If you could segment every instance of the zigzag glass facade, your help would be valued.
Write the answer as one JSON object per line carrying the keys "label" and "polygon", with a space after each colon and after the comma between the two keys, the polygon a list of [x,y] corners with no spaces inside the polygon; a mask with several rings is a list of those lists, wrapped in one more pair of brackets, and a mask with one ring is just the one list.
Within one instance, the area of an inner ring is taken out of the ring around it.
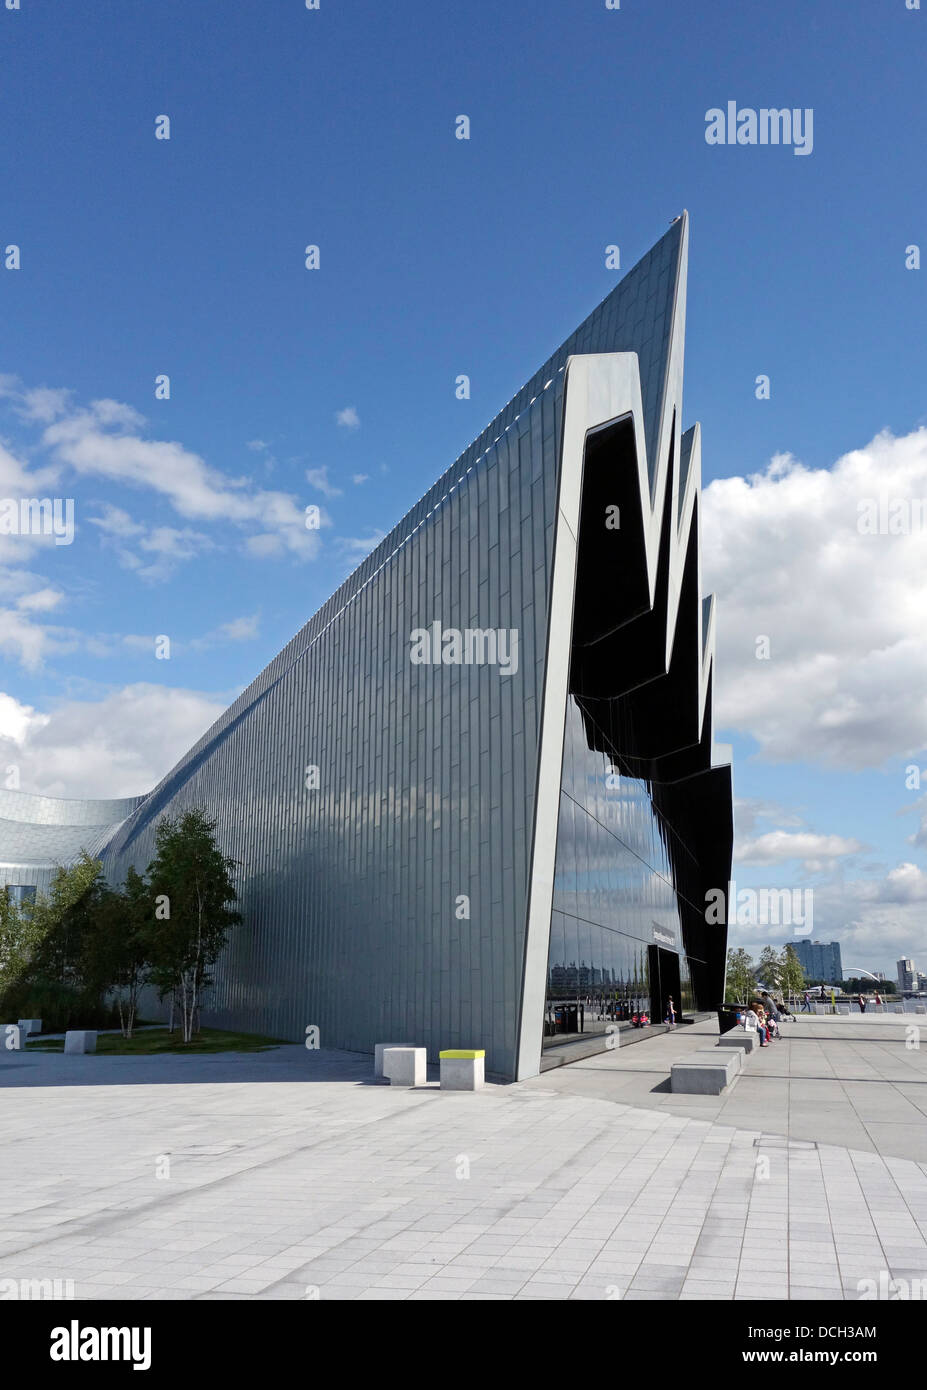
{"label": "zigzag glass facade", "polygon": [[[662,992],[654,978],[653,949],[679,951],[681,925],[672,857],[689,853],[681,840],[655,811],[647,783],[621,775],[608,755],[588,749],[587,724],[574,697],[568,702],[550,941],[544,1035],[545,1049],[582,1037],[605,1033],[610,1025],[625,1023],[642,1011],[658,1021],[664,1016]],[[673,999],[679,1013],[694,1007],[685,954],[679,960],[679,991]]]}

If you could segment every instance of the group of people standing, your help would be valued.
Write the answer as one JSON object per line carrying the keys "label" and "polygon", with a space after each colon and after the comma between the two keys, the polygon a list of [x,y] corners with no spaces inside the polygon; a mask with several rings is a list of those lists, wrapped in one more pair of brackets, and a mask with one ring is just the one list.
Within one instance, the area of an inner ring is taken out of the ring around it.
{"label": "group of people standing", "polygon": [[[823,983],[814,994],[809,990],[805,990],[802,1007],[802,1011],[813,1012],[812,1005],[813,999],[817,998],[821,1001],[826,1001],[828,997]],[[867,1003],[871,1002],[879,1008],[884,1004],[881,996],[877,991],[871,1001],[860,993],[857,997],[857,1003],[861,1013],[865,1014]],[[832,988],[830,995],[831,1005],[835,1007],[835,992]]]}

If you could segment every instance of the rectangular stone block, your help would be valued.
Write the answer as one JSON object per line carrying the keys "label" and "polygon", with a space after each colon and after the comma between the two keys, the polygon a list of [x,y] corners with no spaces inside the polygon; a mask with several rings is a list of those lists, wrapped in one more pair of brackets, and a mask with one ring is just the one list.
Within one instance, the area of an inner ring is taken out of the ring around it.
{"label": "rectangular stone block", "polygon": [[31,1034],[40,1034],[42,1030],[42,1020],[33,1018],[31,1019],[19,1019],[18,1024],[24,1038]]}
{"label": "rectangular stone block", "polygon": [[391,1085],[410,1087],[425,1085],[427,1080],[427,1050],[423,1048],[393,1046],[385,1049],[383,1056],[383,1070]]}
{"label": "rectangular stone block", "polygon": [[376,1078],[384,1078],[384,1054],[386,1050],[393,1048],[397,1048],[409,1046],[409,1044],[398,1044],[394,1043],[388,1044],[379,1043],[375,1044],[374,1055],[374,1074]]}
{"label": "rectangular stone block", "polygon": [[671,1070],[671,1089],[673,1093],[718,1095],[734,1080],[741,1068],[741,1053],[739,1049],[714,1049],[695,1052],[673,1064]]}
{"label": "rectangular stone block", "polygon": [[741,1049],[745,1053],[749,1053],[759,1046],[759,1034],[755,1031],[749,1032],[739,1027],[719,1037],[716,1045],[720,1047],[733,1047]]}
{"label": "rectangular stone block", "polygon": [[439,1053],[440,1078],[441,1089],[471,1091],[479,1089],[485,1084],[485,1050],[446,1050]]}
{"label": "rectangular stone block", "polygon": [[[712,1066],[717,1065],[719,1058],[718,1048],[710,1047],[705,1047],[692,1052],[679,1060],[685,1062],[691,1062],[695,1064]],[[727,1053],[723,1053],[721,1060],[727,1061],[728,1066],[732,1065],[734,1074],[741,1072],[743,1065],[743,1052],[739,1049],[734,1049]]]}
{"label": "rectangular stone block", "polygon": [[97,1042],[97,1032],[85,1030],[71,1030],[66,1032],[65,1036],[64,1053],[69,1054],[95,1053]]}

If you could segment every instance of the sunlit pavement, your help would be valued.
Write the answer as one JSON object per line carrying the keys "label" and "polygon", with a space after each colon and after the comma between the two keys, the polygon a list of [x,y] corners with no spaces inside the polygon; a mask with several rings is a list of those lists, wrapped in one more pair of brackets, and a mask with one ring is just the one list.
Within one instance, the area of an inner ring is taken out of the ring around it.
{"label": "sunlit pavement", "polygon": [[795,1023],[782,1022],[782,1039],[754,1052],[736,1082],[722,1097],[672,1095],[667,1088],[671,1061],[692,1049],[713,1045],[719,1031],[715,1020],[684,1027],[646,1041],[646,1045],[606,1052],[545,1074],[531,1085],[670,1111],[675,1114],[715,1119],[740,1128],[826,1144],[837,1144],[891,1157],[910,1158],[927,1164],[927,1017],[858,1014],[854,1016],[798,1016]]}
{"label": "sunlit pavement", "polygon": [[0,1218],[0,1279],[73,1280],[74,1298],[486,1299],[499,1298],[731,1298],[856,1299],[883,1279],[927,1280],[927,1158],[923,1145],[926,1072],[920,1051],[905,1044],[909,1020],[808,1017],[789,1027],[785,1040],[755,1054],[727,1097],[673,1097],[665,1088],[670,1061],[717,1034],[708,1022],[511,1086],[490,1086],[478,1094],[443,1094],[434,1086],[409,1092],[371,1083],[372,1058],[291,1046],[267,1053],[147,1058],[8,1054],[0,1060],[4,1123]]}

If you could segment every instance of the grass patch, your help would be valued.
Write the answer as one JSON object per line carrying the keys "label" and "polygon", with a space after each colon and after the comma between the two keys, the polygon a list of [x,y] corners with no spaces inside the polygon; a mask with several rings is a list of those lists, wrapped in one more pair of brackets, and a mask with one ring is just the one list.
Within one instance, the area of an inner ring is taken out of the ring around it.
{"label": "grass patch", "polygon": [[[186,1045],[178,1028],[171,1034],[165,1027],[136,1033],[128,1040],[118,1033],[99,1034],[97,1041],[96,1055],[135,1055],[144,1056],[164,1053],[185,1054],[194,1053],[255,1052],[267,1050],[286,1044],[284,1040],[258,1035],[208,1028],[204,1028]],[[26,1042],[26,1051],[64,1052],[64,1039],[42,1041]]]}

